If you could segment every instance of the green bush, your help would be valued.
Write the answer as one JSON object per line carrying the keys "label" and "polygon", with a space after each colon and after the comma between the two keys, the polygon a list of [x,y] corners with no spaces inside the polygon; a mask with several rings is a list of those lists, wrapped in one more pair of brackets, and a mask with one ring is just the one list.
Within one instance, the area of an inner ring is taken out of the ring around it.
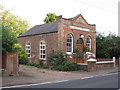
{"label": "green bush", "polygon": [[41,65],[37,66],[37,68],[43,69],[47,69],[49,67],[47,66],[39,66]]}
{"label": "green bush", "polygon": [[60,66],[56,66],[55,69],[61,71],[65,71],[64,65],[58,65]]}
{"label": "green bush", "polygon": [[56,67],[57,70],[64,71],[75,71],[80,70],[79,65],[78,67],[77,63],[71,62],[67,62],[63,65],[60,65]]}
{"label": "green bush", "polygon": [[13,47],[14,51],[17,51],[18,52],[18,56],[19,64],[27,64],[28,62],[28,58],[24,50],[20,44],[14,44]]}
{"label": "green bush", "polygon": [[90,50],[90,48],[86,47],[86,52],[89,52]]}
{"label": "green bush", "polygon": [[33,63],[28,63],[25,65],[37,67],[40,65]]}
{"label": "green bush", "polygon": [[2,77],[2,73],[0,71],[0,77]]}
{"label": "green bush", "polygon": [[82,52],[80,52],[80,48],[78,47],[74,47],[74,56],[73,57],[77,59],[83,59],[84,57],[84,53]]}
{"label": "green bush", "polygon": [[28,63],[25,65],[31,66],[38,67],[36,68],[44,69],[48,68],[48,66],[44,66],[39,64],[32,63]]}
{"label": "green bush", "polygon": [[64,65],[62,64],[66,63],[67,60],[65,58],[64,53],[60,50],[56,51],[51,53],[51,54],[47,59],[47,63],[51,66],[55,67],[59,65]]}
{"label": "green bush", "polygon": [[41,59],[38,59],[40,67],[41,66],[43,66],[43,63]]}

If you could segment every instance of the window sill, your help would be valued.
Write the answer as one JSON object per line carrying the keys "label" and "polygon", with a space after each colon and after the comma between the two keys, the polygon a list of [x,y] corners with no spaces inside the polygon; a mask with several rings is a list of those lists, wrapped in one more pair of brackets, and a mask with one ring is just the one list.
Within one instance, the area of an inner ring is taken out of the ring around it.
{"label": "window sill", "polygon": [[39,58],[40,60],[45,61],[46,61],[46,57],[45,59]]}
{"label": "window sill", "polygon": [[71,57],[72,59],[72,54],[74,53],[70,52],[66,52],[66,53],[70,59]]}
{"label": "window sill", "polygon": [[71,54],[73,53],[71,52],[65,52],[70,55]]}

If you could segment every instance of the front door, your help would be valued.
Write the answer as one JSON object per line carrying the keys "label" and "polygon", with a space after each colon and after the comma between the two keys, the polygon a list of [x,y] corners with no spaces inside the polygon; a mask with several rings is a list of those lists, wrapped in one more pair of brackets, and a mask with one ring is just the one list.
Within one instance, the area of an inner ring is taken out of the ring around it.
{"label": "front door", "polygon": [[85,51],[84,47],[84,43],[82,39],[78,39],[77,42],[77,47],[80,48],[80,51],[83,52]]}

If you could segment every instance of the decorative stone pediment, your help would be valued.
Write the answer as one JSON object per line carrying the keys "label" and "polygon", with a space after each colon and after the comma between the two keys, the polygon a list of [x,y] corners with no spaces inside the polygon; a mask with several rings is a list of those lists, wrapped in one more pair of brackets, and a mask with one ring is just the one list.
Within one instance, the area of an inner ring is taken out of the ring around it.
{"label": "decorative stone pediment", "polygon": [[79,23],[88,24],[86,20],[85,20],[81,14],[77,15],[74,19],[74,21],[78,22]]}

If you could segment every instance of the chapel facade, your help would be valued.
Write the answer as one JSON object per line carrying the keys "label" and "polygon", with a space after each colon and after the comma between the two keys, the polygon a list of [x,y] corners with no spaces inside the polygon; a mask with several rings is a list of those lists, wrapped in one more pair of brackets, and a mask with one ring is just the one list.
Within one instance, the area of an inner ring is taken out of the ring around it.
{"label": "chapel facade", "polygon": [[77,46],[81,48],[81,52],[87,52],[86,49],[87,47],[89,50],[89,52],[96,53],[96,28],[95,24],[88,24],[88,22],[83,18],[84,17],[80,14],[75,17],[71,18],[62,18],[62,16],[58,16],[59,20],[55,22],[43,24],[41,25],[37,25],[33,27],[24,33],[19,36],[18,38],[19,42],[23,47],[25,49],[27,56],[28,54],[29,61],[34,63],[38,63],[38,59],[40,59],[44,61],[46,61],[47,57],[51,54],[52,51],[61,50],[67,54],[72,57],[73,52],[74,54],[74,47]]}

